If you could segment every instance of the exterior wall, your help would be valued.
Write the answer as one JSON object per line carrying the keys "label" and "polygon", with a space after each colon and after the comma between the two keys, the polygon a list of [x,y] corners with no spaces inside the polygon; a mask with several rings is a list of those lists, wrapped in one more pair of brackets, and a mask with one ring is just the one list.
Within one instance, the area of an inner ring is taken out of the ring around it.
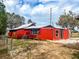
{"label": "exterior wall", "polygon": [[28,35],[32,32],[29,30],[21,30],[23,29],[16,31],[16,38],[22,38],[23,36],[27,36],[28,38]]}
{"label": "exterior wall", "polygon": [[9,32],[8,35],[9,38],[11,38],[12,34],[12,32]]}
{"label": "exterior wall", "polygon": [[60,40],[61,39],[60,36],[60,29],[56,28],[53,28],[53,40]]}
{"label": "exterior wall", "polygon": [[[68,39],[69,37],[69,30],[67,29],[63,29],[61,34],[61,29],[57,28],[50,28],[52,29],[48,28],[41,28],[39,32],[38,37],[40,40],[57,40]],[[62,38],[61,36],[62,34]]]}
{"label": "exterior wall", "polygon": [[9,32],[9,34],[8,34],[11,38],[15,38],[20,39],[25,35],[29,36],[28,35],[32,32],[29,30],[19,29],[21,30],[18,30],[13,32]]}
{"label": "exterior wall", "polygon": [[16,32],[15,30],[12,34],[11,38],[14,38],[15,40],[16,36]]}
{"label": "exterior wall", "polygon": [[69,39],[69,30],[68,29],[64,29],[63,34],[63,39]]}
{"label": "exterior wall", "polygon": [[13,34],[15,31],[9,31],[8,36],[10,38],[12,38]]}
{"label": "exterior wall", "polygon": [[40,40],[53,40],[53,34],[52,36],[53,33],[52,28],[41,28],[39,32],[38,37]]}
{"label": "exterior wall", "polygon": [[39,29],[31,29],[31,34],[30,32],[29,38],[32,39],[37,38],[39,31]]}
{"label": "exterior wall", "polygon": [[[34,39],[32,38],[37,38],[41,40],[54,40],[67,39],[69,38],[69,30],[67,29],[63,29],[61,34],[61,29],[57,28],[42,28],[40,29],[39,29],[37,34],[33,34],[32,31],[33,30],[27,29],[29,30],[22,29],[16,30],[18,31],[9,32],[9,34],[8,35],[13,38],[16,38],[21,39],[24,35],[27,36],[28,36],[28,38]],[[61,35],[62,33],[62,37],[61,39]]]}
{"label": "exterior wall", "polygon": [[37,35],[33,34],[31,34],[27,37],[29,37],[29,39],[33,39],[36,38]]}
{"label": "exterior wall", "polygon": [[19,30],[11,32],[11,30],[8,34],[8,36],[11,38],[22,39],[23,36],[26,36],[31,39],[36,38],[37,34],[32,34],[32,30],[27,29],[29,30],[23,29],[19,29]]}

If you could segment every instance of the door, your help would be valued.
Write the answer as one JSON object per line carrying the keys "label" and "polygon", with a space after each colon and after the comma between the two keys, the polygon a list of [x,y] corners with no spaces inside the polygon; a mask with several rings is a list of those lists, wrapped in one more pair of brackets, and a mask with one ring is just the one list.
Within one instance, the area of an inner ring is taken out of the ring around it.
{"label": "door", "polygon": [[60,38],[63,39],[63,29],[60,29]]}

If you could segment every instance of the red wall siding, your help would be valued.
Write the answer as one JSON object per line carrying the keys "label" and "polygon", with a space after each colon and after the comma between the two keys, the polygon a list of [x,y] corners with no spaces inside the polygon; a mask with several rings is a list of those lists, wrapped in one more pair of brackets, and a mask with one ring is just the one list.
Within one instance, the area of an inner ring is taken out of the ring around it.
{"label": "red wall siding", "polygon": [[8,36],[10,39],[12,37],[12,33],[14,32],[10,32],[9,31]]}
{"label": "red wall siding", "polygon": [[29,38],[32,39],[36,38],[37,35],[33,34],[31,34],[30,33]]}
{"label": "red wall siding", "polygon": [[30,30],[19,29],[21,30],[14,31],[12,34],[12,38],[16,38],[19,39],[20,37],[20,39],[25,35],[29,35],[31,33]]}
{"label": "red wall siding", "polygon": [[68,39],[69,37],[69,30],[68,29],[64,29],[63,34],[63,39]]}
{"label": "red wall siding", "polygon": [[42,40],[53,40],[53,34],[52,36],[53,32],[52,29],[46,28],[41,28],[38,35],[38,38]]}
{"label": "red wall siding", "polygon": [[[61,32],[60,34],[61,30],[60,32],[61,29],[57,28],[41,28],[39,31],[39,33],[35,35],[36,34],[32,34],[31,30],[27,30],[21,29],[13,32],[9,32],[9,34],[8,35],[13,38],[20,38],[20,39],[25,35],[26,35],[30,38],[37,38],[43,40],[60,40],[61,38]],[[63,39],[68,39],[69,37],[69,30],[67,29],[63,29],[62,36],[63,34]],[[55,32],[58,31],[58,34]],[[59,36],[56,36],[57,35]]]}
{"label": "red wall siding", "polygon": [[[47,28],[42,28],[42,30],[41,28],[39,32],[41,33],[38,34],[38,38],[42,40],[55,40],[68,39],[69,37],[69,33],[68,29],[63,29],[63,30],[62,34],[63,38],[61,38],[61,29],[57,28],[51,28],[53,29]],[[58,33],[55,32],[58,31]]]}
{"label": "red wall siding", "polygon": [[16,32],[17,31],[13,32],[11,38],[16,38]]}
{"label": "red wall siding", "polygon": [[25,34],[27,36],[32,32],[29,30],[20,30],[16,31],[16,38],[22,38]]}
{"label": "red wall siding", "polygon": [[[53,31],[53,39],[55,40],[59,40],[60,38],[60,29],[54,28]],[[58,31],[58,33],[55,32]],[[56,37],[56,35],[57,35],[57,36]]]}

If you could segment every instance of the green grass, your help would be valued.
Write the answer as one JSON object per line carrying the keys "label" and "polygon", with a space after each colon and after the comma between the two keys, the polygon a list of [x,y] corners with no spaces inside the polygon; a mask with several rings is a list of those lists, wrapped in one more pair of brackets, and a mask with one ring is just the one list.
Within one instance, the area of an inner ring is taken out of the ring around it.
{"label": "green grass", "polygon": [[13,40],[13,45],[16,46],[22,45],[23,43],[23,42],[19,40],[15,40],[14,42]]}
{"label": "green grass", "polygon": [[34,44],[30,41],[32,40],[23,40],[25,41],[20,40],[16,40],[13,42],[13,46],[18,46],[25,47],[29,47],[27,46]]}

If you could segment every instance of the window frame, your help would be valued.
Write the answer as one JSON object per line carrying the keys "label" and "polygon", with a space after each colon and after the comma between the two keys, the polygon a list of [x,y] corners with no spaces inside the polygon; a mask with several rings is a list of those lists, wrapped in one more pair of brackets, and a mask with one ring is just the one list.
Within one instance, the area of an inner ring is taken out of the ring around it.
{"label": "window frame", "polygon": [[56,35],[58,38],[59,34],[58,36],[59,31],[57,29],[56,31]]}
{"label": "window frame", "polygon": [[38,34],[39,30],[38,32],[38,29],[32,29],[32,34]]}

